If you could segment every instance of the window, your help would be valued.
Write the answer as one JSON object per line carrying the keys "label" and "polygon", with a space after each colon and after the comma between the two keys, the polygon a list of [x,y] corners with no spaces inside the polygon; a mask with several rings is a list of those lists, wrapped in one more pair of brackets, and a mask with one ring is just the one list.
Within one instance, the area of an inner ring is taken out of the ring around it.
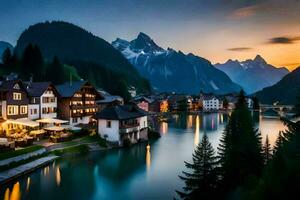
{"label": "window", "polygon": [[20,114],[27,114],[27,106],[20,106]]}
{"label": "window", "polygon": [[21,87],[17,84],[15,84],[13,88],[19,90],[20,88]]}
{"label": "window", "polygon": [[106,126],[107,128],[111,128],[111,121],[107,121]]}
{"label": "window", "polygon": [[72,101],[72,105],[82,105],[83,104],[82,101]]}
{"label": "window", "polygon": [[72,118],[72,123],[77,123],[78,122],[78,118]]}
{"label": "window", "polygon": [[30,109],[30,113],[31,115],[36,114],[37,114],[37,109]]}
{"label": "window", "polygon": [[13,96],[13,100],[21,100],[21,95],[22,97],[21,93],[15,93],[14,91]]}
{"label": "window", "polygon": [[42,100],[43,103],[54,103],[55,101],[55,97],[43,97]]}
{"label": "window", "polygon": [[6,114],[11,115],[17,115],[18,113],[18,106],[7,106],[8,113]]}
{"label": "window", "polygon": [[74,97],[82,97],[82,94],[78,93],[76,93],[75,92]]}

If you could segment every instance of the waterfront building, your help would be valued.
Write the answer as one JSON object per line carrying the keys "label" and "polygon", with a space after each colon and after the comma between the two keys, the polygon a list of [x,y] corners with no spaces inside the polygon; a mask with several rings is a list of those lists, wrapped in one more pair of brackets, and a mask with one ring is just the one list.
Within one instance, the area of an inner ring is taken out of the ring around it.
{"label": "waterfront building", "polygon": [[92,116],[97,113],[98,107],[95,101],[101,98],[100,94],[98,92],[93,85],[86,81],[77,81],[69,83],[69,82],[64,84],[56,86],[57,89],[60,95],[58,102],[58,117],[65,120],[69,121],[69,124],[72,126],[79,124],[88,124],[93,122]]}
{"label": "waterfront building", "polygon": [[223,102],[216,97],[212,95],[205,95],[201,98],[202,100],[203,111],[215,111],[219,110],[223,108]]}
{"label": "waterfront building", "polygon": [[101,90],[99,91],[98,89],[98,91],[100,94],[101,98],[97,100],[96,99],[96,103],[98,107],[98,112],[102,111],[102,110],[108,106],[121,105],[125,104],[124,103],[124,99],[120,96],[115,95],[111,95],[105,91]]}
{"label": "waterfront building", "polygon": [[102,137],[107,139],[108,141],[116,143],[121,146],[125,140],[129,140],[131,143],[135,143],[141,140],[148,140],[148,129],[147,112],[146,112],[135,105],[118,105],[116,106],[106,107],[105,109],[97,113],[95,118],[97,119],[98,129],[98,134]]}
{"label": "waterfront building", "polygon": [[30,82],[29,84],[28,82],[26,88],[29,96],[28,115],[29,119],[33,119],[34,120],[36,119],[57,118],[57,101],[59,94],[54,85],[50,82]]}
{"label": "waterfront building", "polygon": [[26,88],[22,82],[23,81],[17,80],[11,80],[7,81],[2,81],[0,84],[0,115],[3,120],[12,119],[27,118],[28,116],[28,102],[29,104],[28,94]]}

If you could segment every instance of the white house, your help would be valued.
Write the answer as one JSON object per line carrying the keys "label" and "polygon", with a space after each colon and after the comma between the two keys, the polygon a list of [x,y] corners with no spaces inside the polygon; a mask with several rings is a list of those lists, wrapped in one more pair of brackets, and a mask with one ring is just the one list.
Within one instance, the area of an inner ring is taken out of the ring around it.
{"label": "white house", "polygon": [[28,117],[33,120],[36,119],[53,118],[57,118],[57,98],[59,94],[58,93],[54,85],[49,82],[33,82],[31,83],[27,83],[27,90],[29,97],[30,101],[28,107]]}
{"label": "white house", "polygon": [[140,140],[148,140],[148,129],[147,112],[146,112],[134,105],[117,105],[115,106],[107,107],[103,110],[96,114],[98,125],[98,133],[101,137],[105,138],[109,141],[122,145],[124,140],[129,139],[132,143],[136,143]]}
{"label": "white house", "polygon": [[218,110],[222,108],[223,108],[223,102],[216,97],[214,96],[204,96],[202,100],[203,110],[206,111]]}

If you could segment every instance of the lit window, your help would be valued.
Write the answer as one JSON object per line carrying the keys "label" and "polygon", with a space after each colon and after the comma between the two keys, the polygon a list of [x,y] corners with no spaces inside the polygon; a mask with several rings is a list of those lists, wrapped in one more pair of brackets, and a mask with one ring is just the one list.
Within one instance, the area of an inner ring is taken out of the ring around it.
{"label": "lit window", "polygon": [[21,93],[13,93],[13,100],[21,100]]}
{"label": "lit window", "polygon": [[27,114],[27,106],[20,106],[20,114]]}
{"label": "lit window", "polygon": [[8,112],[7,114],[10,115],[18,115],[18,106],[7,106]]}

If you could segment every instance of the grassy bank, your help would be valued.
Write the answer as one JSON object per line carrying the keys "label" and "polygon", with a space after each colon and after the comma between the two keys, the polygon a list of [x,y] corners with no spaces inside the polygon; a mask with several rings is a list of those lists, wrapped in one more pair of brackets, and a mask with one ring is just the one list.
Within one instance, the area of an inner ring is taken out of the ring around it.
{"label": "grassy bank", "polygon": [[25,154],[33,152],[41,149],[45,147],[39,145],[35,145],[35,146],[28,147],[26,148],[13,151],[11,151],[3,153],[0,154],[0,160],[2,160],[14,157]]}
{"label": "grassy bank", "polygon": [[49,154],[53,154],[59,156],[69,153],[85,153],[89,152],[89,150],[88,145],[84,144],[82,144],[80,145],[68,147],[62,149],[58,149],[50,152]]}

